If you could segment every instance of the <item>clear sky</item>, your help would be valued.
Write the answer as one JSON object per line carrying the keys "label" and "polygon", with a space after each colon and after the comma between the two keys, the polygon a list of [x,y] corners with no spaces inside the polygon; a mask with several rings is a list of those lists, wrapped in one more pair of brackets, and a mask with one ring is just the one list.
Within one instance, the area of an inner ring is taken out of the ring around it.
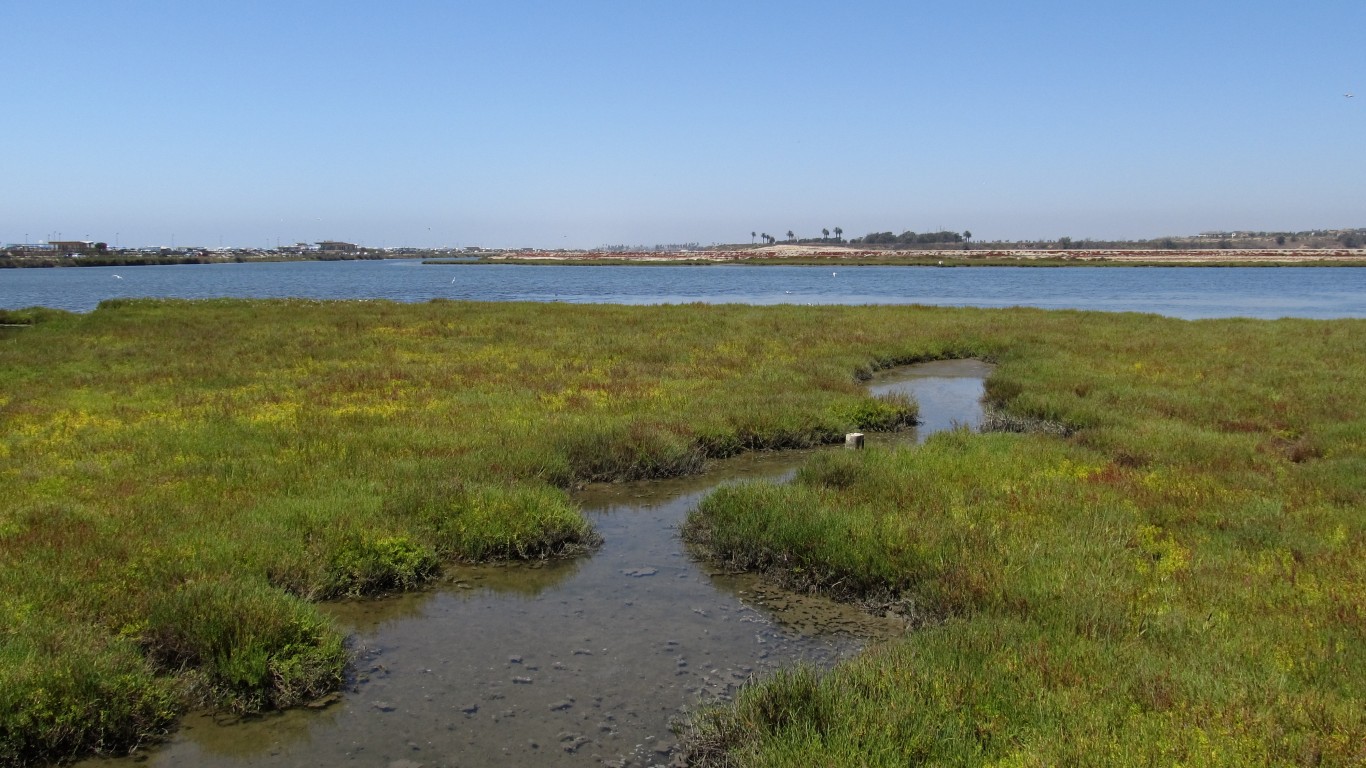
{"label": "clear sky", "polygon": [[884,2],[526,1],[258,2],[0,0],[0,242],[88,238],[124,245],[264,245],[335,238],[371,245],[589,247],[612,243],[748,242],[751,230],[812,236],[839,225],[849,237],[877,230],[971,230],[977,239],[1151,237],[1219,229],[1291,230],[1366,226],[1366,4],[1363,0],[1120,2]]}

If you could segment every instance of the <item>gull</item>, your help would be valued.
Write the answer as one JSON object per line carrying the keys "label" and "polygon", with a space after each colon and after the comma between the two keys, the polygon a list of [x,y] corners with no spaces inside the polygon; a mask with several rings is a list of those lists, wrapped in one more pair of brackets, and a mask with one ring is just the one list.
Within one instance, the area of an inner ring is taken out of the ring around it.
{"label": "gull", "polygon": [[1346,98],[1354,98],[1354,94],[1352,93],[1347,93],[1343,95]]}
{"label": "gull", "polygon": [[123,279],[120,275],[116,274],[111,275],[116,279]]}

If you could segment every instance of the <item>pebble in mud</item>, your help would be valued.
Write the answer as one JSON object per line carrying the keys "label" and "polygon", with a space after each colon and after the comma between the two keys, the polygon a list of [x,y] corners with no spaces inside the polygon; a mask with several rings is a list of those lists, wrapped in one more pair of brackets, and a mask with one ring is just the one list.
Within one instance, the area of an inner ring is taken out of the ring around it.
{"label": "pebble in mud", "polygon": [[589,739],[580,734],[565,732],[561,732],[559,739],[563,750],[567,753],[575,753],[585,744],[590,743]]}

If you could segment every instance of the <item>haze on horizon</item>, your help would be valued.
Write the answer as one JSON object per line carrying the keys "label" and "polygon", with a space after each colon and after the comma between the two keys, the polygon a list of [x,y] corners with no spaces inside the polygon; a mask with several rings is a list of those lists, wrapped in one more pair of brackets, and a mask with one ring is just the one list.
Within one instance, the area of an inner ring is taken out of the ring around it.
{"label": "haze on horizon", "polygon": [[972,230],[975,239],[1144,238],[1220,229],[1293,230],[1366,226],[1366,58],[1360,53],[1366,6],[1358,0],[1113,4],[972,2],[945,4],[892,2],[498,3],[112,3],[55,0],[0,5],[8,75],[2,79],[0,242],[93,238],[123,245],[266,246],[334,238],[378,246],[592,247],[610,243],[747,242],[751,230],[812,236],[839,225],[851,237],[875,230]]}

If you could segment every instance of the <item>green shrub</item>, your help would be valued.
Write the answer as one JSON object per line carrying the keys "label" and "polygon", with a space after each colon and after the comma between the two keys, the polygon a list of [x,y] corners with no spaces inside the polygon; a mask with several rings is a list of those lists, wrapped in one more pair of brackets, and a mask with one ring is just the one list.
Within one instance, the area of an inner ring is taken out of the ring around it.
{"label": "green shrub", "polygon": [[563,491],[543,486],[514,486],[476,485],[464,489],[443,507],[428,510],[425,518],[439,549],[451,557],[474,562],[511,558],[527,559],[542,558],[581,551],[595,545],[600,540]]}
{"label": "green shrub", "polygon": [[156,675],[131,640],[110,638],[96,626],[53,627],[40,621],[0,634],[0,765],[20,765],[64,760],[90,752],[119,754],[165,731],[180,712],[180,699],[171,680]]}
{"label": "green shrub", "polygon": [[431,547],[420,545],[405,536],[392,536],[368,539],[360,535],[354,535],[333,548],[320,591],[320,597],[357,596],[392,590],[411,590],[435,575],[438,569],[438,559]]}
{"label": "green shrub", "polygon": [[164,596],[152,606],[143,642],[150,656],[166,670],[193,670],[199,700],[248,712],[300,704],[339,685],[347,659],[341,634],[314,606],[271,587],[239,581],[206,579],[187,582]]}
{"label": "green shrub", "polygon": [[852,405],[841,408],[838,412],[838,417],[853,429],[873,431],[890,431],[914,425],[918,414],[918,405],[908,396],[901,393],[890,393],[861,399]]}

